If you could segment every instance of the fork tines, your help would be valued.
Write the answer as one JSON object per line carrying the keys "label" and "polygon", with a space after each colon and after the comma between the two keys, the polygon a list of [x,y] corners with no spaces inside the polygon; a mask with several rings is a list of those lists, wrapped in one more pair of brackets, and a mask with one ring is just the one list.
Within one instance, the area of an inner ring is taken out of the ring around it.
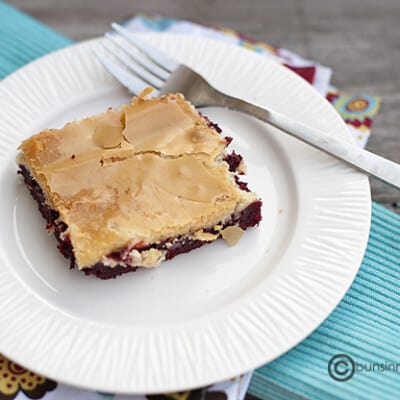
{"label": "fork tines", "polygon": [[146,87],[151,86],[159,90],[172,72],[180,65],[177,62],[161,51],[153,47],[137,35],[133,34],[125,28],[118,24],[112,23],[113,32],[105,35],[107,41],[101,42],[107,53],[112,55],[118,63],[103,54],[105,53],[96,52],[96,56],[106,69],[133,93],[138,94]]}

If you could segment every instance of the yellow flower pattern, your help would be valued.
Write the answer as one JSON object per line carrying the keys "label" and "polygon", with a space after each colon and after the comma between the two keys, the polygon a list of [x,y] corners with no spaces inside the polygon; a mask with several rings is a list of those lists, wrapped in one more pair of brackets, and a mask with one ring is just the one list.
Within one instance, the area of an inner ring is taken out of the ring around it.
{"label": "yellow flower pattern", "polygon": [[28,397],[32,399],[40,399],[49,391],[55,389],[56,383],[47,379],[40,375],[34,373],[7,359],[7,358],[0,354],[0,400],[11,400],[15,398],[20,391],[21,391]]}

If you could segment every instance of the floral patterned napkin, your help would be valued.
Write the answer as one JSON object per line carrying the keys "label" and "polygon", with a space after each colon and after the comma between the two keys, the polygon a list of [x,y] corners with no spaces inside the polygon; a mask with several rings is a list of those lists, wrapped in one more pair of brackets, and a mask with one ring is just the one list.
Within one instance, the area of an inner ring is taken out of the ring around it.
{"label": "floral patterned napkin", "polygon": [[[330,85],[332,70],[314,61],[307,60],[289,50],[269,45],[265,43],[256,41],[231,30],[209,27],[190,22],[160,17],[150,17],[139,15],[127,22],[125,27],[136,32],[146,32],[153,31],[182,33],[212,38],[245,47],[281,63],[301,76],[330,101],[334,107],[343,118],[358,145],[364,147],[369,137],[372,123],[372,118],[378,111],[380,102],[378,97],[366,95],[349,95],[341,92]],[[89,391],[57,383],[31,372],[0,355],[0,400],[20,400],[45,398],[47,400],[98,400],[102,399],[123,400],[162,400],[166,399],[179,400],[243,400],[252,376],[252,372],[231,379],[231,380],[208,387],[180,393],[172,393],[161,395],[135,396],[123,396]]]}

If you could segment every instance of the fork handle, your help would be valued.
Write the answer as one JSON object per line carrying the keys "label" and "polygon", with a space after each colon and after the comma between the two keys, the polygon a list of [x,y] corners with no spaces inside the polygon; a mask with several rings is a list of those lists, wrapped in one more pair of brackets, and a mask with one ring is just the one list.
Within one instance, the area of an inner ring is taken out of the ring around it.
{"label": "fork handle", "polygon": [[377,155],[329,134],[311,127],[277,112],[219,92],[214,105],[224,106],[230,109],[240,111],[253,116],[289,134],[338,159],[343,161],[359,170],[377,178],[382,181],[400,190],[400,165],[394,162]]}

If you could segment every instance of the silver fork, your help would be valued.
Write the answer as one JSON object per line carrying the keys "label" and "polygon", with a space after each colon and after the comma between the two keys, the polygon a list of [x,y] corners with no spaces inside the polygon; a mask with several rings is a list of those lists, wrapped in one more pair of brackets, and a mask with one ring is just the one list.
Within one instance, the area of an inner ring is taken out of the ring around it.
{"label": "silver fork", "polygon": [[133,94],[137,95],[146,87],[151,86],[156,89],[156,95],[161,95],[173,92],[181,92],[195,107],[215,106],[222,107],[243,112],[253,116],[319,149],[363,172],[375,177],[400,190],[400,165],[375,154],[362,149],[357,146],[313,128],[273,110],[253,104],[221,92],[209,84],[201,75],[184,65],[178,63],[166,54],[147,43],[118,24],[112,23],[113,33],[105,34],[108,41],[103,43],[105,50],[119,60],[119,64],[100,52],[96,52],[96,56],[110,73]]}

